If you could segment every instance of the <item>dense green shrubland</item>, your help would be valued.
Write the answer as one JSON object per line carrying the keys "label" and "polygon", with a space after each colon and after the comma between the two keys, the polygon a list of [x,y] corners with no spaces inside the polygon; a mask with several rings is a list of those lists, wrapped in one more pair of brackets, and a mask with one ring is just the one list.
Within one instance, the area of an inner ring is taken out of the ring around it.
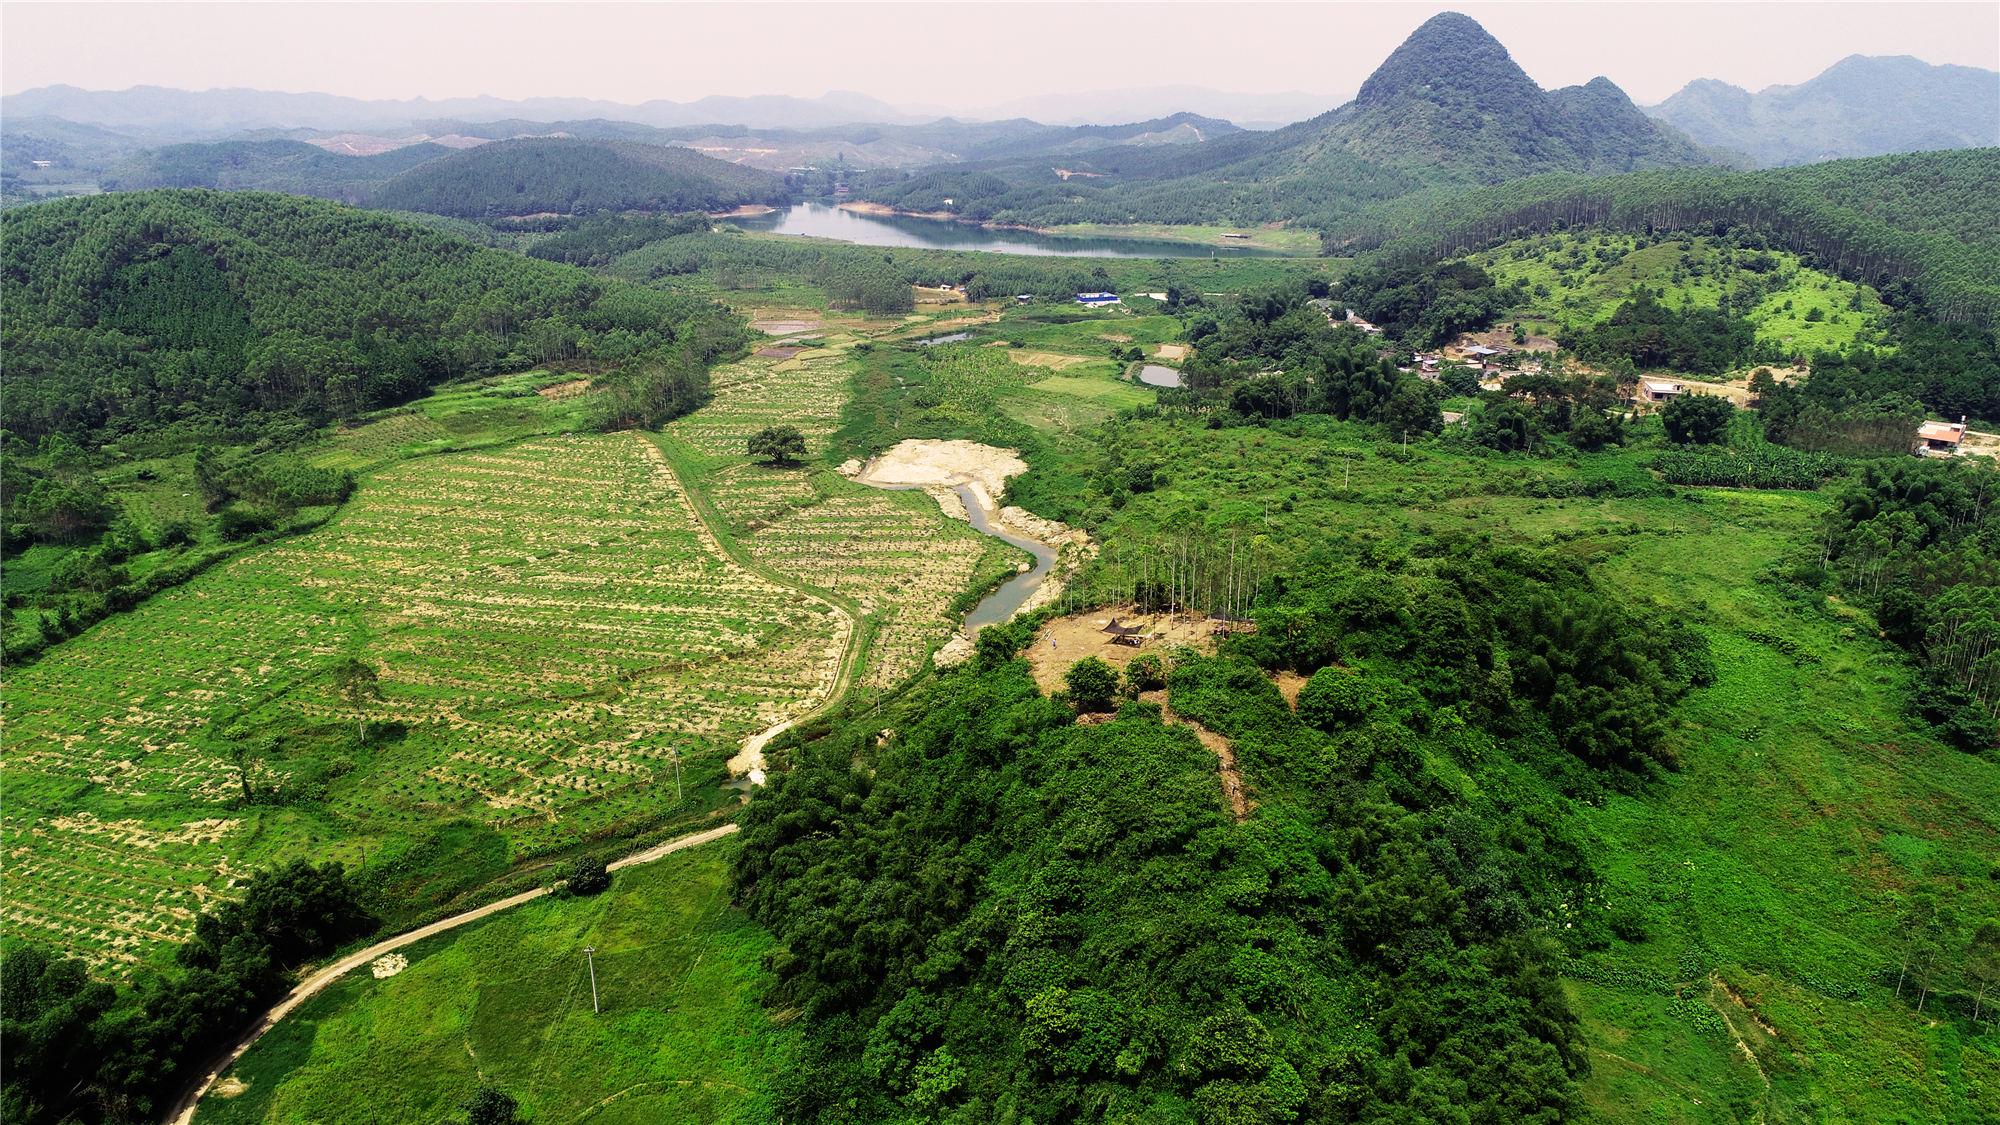
{"label": "dense green shrubland", "polygon": [[[1708,675],[1704,644],[1687,630],[1652,628],[1591,589],[1576,572],[1544,560],[1457,550],[1391,571],[1322,558],[1287,576],[1258,615],[1259,632],[1231,656],[1174,655],[1167,685],[1173,711],[1231,739],[1258,809],[1239,825],[1223,804],[1214,755],[1148,703],[1127,702],[1110,723],[1078,726],[1062,700],[1044,699],[1009,651],[1030,635],[1018,628],[987,631],[980,663],[923,686],[891,716],[868,715],[795,752],[795,767],[749,808],[737,882],[743,903],[783,941],[779,1003],[804,1010],[804,1065],[786,1083],[789,1109],[806,1120],[1389,1121],[1449,1102],[1470,1121],[1566,1120],[1578,1110],[1573,1079],[1585,1069],[1575,1019],[1555,982],[1556,933],[1579,950],[1605,940],[1602,917],[1561,928],[1591,880],[1588,861],[1554,809],[1489,772],[1477,796],[1429,763],[1516,754],[1584,789],[1653,765],[1672,698]],[[1265,668],[1318,669],[1296,716],[1268,680]],[[1318,702],[1347,679],[1362,707]]]}
{"label": "dense green shrubland", "polygon": [[783,180],[773,173],[718,160],[686,147],[552,137],[530,137],[492,142],[455,152],[415,167],[387,181],[369,195],[372,207],[425,212],[475,219],[546,214],[578,215],[620,211],[675,212],[726,210],[743,204],[783,202],[788,196]]}

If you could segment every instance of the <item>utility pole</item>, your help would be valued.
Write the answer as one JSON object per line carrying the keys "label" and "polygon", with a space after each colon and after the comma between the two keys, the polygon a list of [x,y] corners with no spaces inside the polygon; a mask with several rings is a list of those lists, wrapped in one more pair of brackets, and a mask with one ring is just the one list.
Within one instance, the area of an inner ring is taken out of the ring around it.
{"label": "utility pole", "polygon": [[677,746],[672,751],[676,775],[676,804],[680,803],[683,797],[682,788],[682,779],[680,755]]}
{"label": "utility pole", "polygon": [[588,959],[593,1002],[593,1014],[601,1012],[598,995],[597,984],[594,971],[594,947],[584,947]]}

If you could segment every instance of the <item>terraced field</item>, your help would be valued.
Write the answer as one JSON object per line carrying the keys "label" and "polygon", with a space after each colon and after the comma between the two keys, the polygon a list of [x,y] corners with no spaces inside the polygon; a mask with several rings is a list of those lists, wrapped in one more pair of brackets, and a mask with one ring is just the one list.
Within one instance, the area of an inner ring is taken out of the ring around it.
{"label": "terraced field", "polygon": [[709,455],[743,455],[748,437],[765,427],[783,425],[796,426],[807,438],[809,449],[816,454],[824,449],[826,439],[836,428],[850,373],[844,349],[821,347],[784,359],[753,357],[717,369],[712,376],[713,400],[708,406],[669,425],[668,431],[700,452]]}
{"label": "terraced field", "polygon": [[[844,617],[728,561],[653,445],[631,435],[538,438],[503,450],[425,458],[380,471],[327,529],[234,560],[91,631],[12,676],[0,698],[7,727],[4,916],[10,934],[52,942],[106,965],[139,960],[156,944],[185,936],[202,901],[257,865],[294,855],[358,857],[373,842],[413,835],[448,819],[471,818],[505,834],[517,856],[674,814],[673,760],[712,774],[748,733],[812,704],[832,683],[850,628]],[[375,682],[341,688],[334,671],[350,658],[375,671]]]}
{"label": "terraced field", "polygon": [[997,581],[1026,556],[996,539],[974,532],[968,524],[942,516],[935,501],[920,492],[891,492],[852,483],[834,474],[743,465],[727,469],[708,488],[758,563],[846,596],[875,622],[875,631],[858,683],[885,689],[919,669],[932,649],[959,629],[953,602],[967,589]]}

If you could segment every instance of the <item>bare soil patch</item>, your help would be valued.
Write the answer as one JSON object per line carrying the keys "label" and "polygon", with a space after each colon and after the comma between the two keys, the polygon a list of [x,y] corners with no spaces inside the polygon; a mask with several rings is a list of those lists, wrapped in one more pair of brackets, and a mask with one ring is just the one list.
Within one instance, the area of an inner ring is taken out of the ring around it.
{"label": "bare soil patch", "polygon": [[556,400],[571,398],[584,394],[590,389],[591,382],[590,378],[580,378],[540,388],[536,393],[545,398]]}
{"label": "bare soil patch", "polygon": [[1307,681],[1307,677],[1293,671],[1280,671],[1273,674],[1273,681],[1290,707],[1296,711],[1300,692]]}
{"label": "bare soil patch", "polygon": [[[1123,672],[1134,659],[1145,653],[1163,656],[1173,648],[1185,646],[1210,655],[1215,647],[1214,624],[1206,618],[1192,615],[1140,615],[1128,607],[1108,608],[1056,618],[1045,624],[1026,654],[1039,689],[1050,694],[1063,689],[1062,675],[1076,662],[1088,656],[1096,656]],[[1112,635],[1102,631],[1115,617],[1121,625],[1141,626],[1144,644],[1137,648],[1112,642]]]}
{"label": "bare soil patch", "polygon": [[1529,335],[1523,343],[1514,343],[1511,327],[1496,327],[1482,332],[1461,334],[1450,346],[1459,349],[1480,346],[1509,349],[1514,351],[1553,352],[1560,346],[1554,339],[1545,336]]}
{"label": "bare soil patch", "polygon": [[1024,349],[1010,349],[1006,353],[1013,362],[1023,365],[1048,368],[1057,371],[1092,362],[1091,357],[1073,355]]}
{"label": "bare soil patch", "polygon": [[1189,350],[1188,346],[1180,344],[1161,344],[1156,346],[1155,357],[1164,360],[1181,360],[1186,358]]}
{"label": "bare soil patch", "polygon": [[808,349],[795,346],[767,346],[757,349],[753,354],[759,357],[781,359],[792,359]]}

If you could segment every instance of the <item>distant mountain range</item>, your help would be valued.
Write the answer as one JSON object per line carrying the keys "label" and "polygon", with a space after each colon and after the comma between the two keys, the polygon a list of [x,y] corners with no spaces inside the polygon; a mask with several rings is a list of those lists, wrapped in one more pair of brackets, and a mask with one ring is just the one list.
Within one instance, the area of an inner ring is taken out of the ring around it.
{"label": "distant mountain range", "polygon": [[857,186],[864,197],[912,211],[954,210],[967,218],[1042,223],[1129,221],[1133,216],[1180,222],[1323,222],[1374,203],[1426,189],[1490,183],[1546,172],[1602,174],[1709,164],[1714,159],[1677,130],[1646,116],[1609,80],[1544,92],[1475,20],[1446,12],[1427,20],[1368,77],[1351,103],[1271,132],[1235,132],[1197,145],[1095,148],[1065,158],[1063,169],[1052,168],[1046,157],[971,161],[913,177],[874,176]]}
{"label": "distant mountain range", "polygon": [[1025,118],[1056,125],[1110,125],[1188,113],[1228,121],[1247,129],[1267,130],[1312,117],[1351,97],[1352,82],[1340,95],[1293,92],[1262,94],[1221,91],[1194,85],[1164,85],[1088,92],[1031,95],[959,112],[961,116],[987,120]]}
{"label": "distant mountain range", "polygon": [[[949,199],[984,216],[1039,221],[1125,221],[1137,213],[1211,222],[1223,215],[1299,221],[1428,187],[1495,182],[1543,172],[1611,173],[1712,163],[1777,165],[1898,152],[2000,145],[2000,73],[1906,58],[1849,57],[1807,83],[1752,92],[1712,80],[1695,81],[1660,105],[1641,110],[1609,79],[1543,91],[1475,20],[1452,12],[1426,20],[1336,109],[1325,94],[1231,94],[1189,85],[1164,85],[1077,95],[1033,95],[988,107],[989,120],[936,117],[856,93],[620,103],[574,98],[366,100],[326,94],[143,87],[107,92],[52,85],[0,98],[0,167],[8,200],[108,186],[196,183],[222,187],[264,186],[351,199],[448,149],[547,135],[682,146],[726,162],[776,172],[837,165],[876,177],[856,185],[873,199],[927,211]],[[331,162],[275,142],[305,142],[337,157]],[[1112,198],[1143,184],[1149,197]]]}
{"label": "distant mountain range", "polygon": [[1710,79],[1697,80],[1646,113],[1679,129],[1703,144],[1744,154],[1760,165],[1774,166],[1905,152],[2000,145],[2000,72],[1969,67],[1932,65],[1908,56],[1871,57],[1854,54],[1801,85],[1768,87],[1754,94],[1739,87]]}
{"label": "distant mountain range", "polygon": [[249,130],[298,127],[361,132],[403,129],[420,120],[448,118],[475,121],[515,118],[542,121],[605,118],[661,127],[707,124],[725,124],[782,128],[814,128],[859,123],[914,123],[927,120],[864,94],[836,91],[814,99],[787,96],[709,97],[686,103],[656,100],[634,105],[591,99],[565,98],[505,99],[487,96],[447,99],[368,100],[320,93],[292,93],[239,89],[191,91],[144,85],[121,91],[90,91],[58,84],[0,98],[0,115],[47,116],[96,125],[135,135],[184,139],[217,138]]}

